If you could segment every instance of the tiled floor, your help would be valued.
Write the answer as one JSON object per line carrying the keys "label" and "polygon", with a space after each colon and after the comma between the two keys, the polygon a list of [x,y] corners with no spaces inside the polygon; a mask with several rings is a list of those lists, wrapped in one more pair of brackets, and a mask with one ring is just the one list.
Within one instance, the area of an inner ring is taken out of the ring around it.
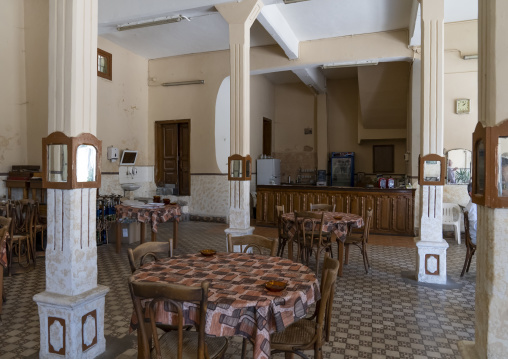
{"label": "tiled floor", "polygon": [[[370,250],[372,270],[369,274],[365,274],[361,257],[356,249],[351,251],[350,265],[345,266],[343,277],[338,279],[335,297],[331,341],[324,346],[324,358],[461,358],[456,346],[458,340],[474,340],[474,300],[476,267],[473,262],[469,273],[459,278],[465,254],[465,247],[449,239],[448,260],[448,276],[460,289],[443,289],[432,286],[416,285],[401,274],[414,270],[416,250],[412,238],[404,237],[372,236]],[[45,289],[45,274],[44,259],[40,258],[34,271],[4,279],[7,296],[0,326],[0,359],[11,358],[37,358],[39,345],[39,325],[37,307],[32,299],[33,295]],[[136,358],[136,333],[128,334],[128,325],[132,306],[126,284],[126,279],[130,273],[126,253],[127,246],[123,246],[120,254],[115,254],[114,245],[98,246],[98,282],[109,287],[110,291],[106,297],[105,333],[107,342],[107,351],[100,358]],[[179,244],[175,254],[193,252],[207,247],[225,250],[225,225],[221,224],[193,222],[182,222],[179,227]],[[225,358],[240,358],[241,342],[240,338],[232,338]],[[172,234],[172,223],[159,226],[158,240],[165,240]],[[271,236],[276,236],[274,228],[256,228],[256,233]]]}

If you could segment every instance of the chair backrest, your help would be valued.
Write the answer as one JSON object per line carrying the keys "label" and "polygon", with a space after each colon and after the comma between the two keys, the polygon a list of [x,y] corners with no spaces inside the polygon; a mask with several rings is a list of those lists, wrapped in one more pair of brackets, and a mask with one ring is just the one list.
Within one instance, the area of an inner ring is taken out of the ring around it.
{"label": "chair backrest", "polygon": [[6,217],[10,217],[10,203],[7,202],[5,203],[0,204],[0,215]]}
{"label": "chair backrest", "polygon": [[278,205],[276,206],[277,218],[277,223],[279,239],[285,237],[283,236],[287,236],[287,234],[282,223],[282,216],[285,212],[284,205]]}
{"label": "chair backrest", "polygon": [[10,233],[11,225],[10,227],[12,219],[6,217],[0,216],[0,244],[5,238],[7,233]]}
{"label": "chair backrest", "polygon": [[339,261],[331,258],[330,258],[326,252],[324,259],[320,289],[321,293],[321,298],[317,305],[317,332],[318,338],[323,338],[323,329],[325,332],[326,341],[329,341],[334,294],[335,294],[335,283],[337,278],[339,267]]}
{"label": "chair backrest", "polygon": [[297,240],[299,244],[305,247],[312,247],[317,240],[320,244],[322,243],[323,233],[322,227],[324,215],[324,212],[315,212],[309,211],[299,212],[295,211],[294,214],[295,218],[295,222],[297,225]]}
{"label": "chair backrest", "polygon": [[445,224],[452,224],[456,223],[460,221],[460,213],[461,211],[459,205],[454,203],[443,203],[443,210],[442,223]]}
{"label": "chair backrest", "polygon": [[258,235],[233,236],[230,234],[228,234],[228,251],[232,253],[235,245],[245,246],[242,253],[247,253],[249,248],[256,249],[261,254],[263,254],[263,249],[267,249],[270,256],[276,256],[278,241],[275,239],[269,238]]}
{"label": "chair backrest", "polygon": [[[209,282],[206,281],[202,282],[200,287],[194,286],[187,286],[169,283],[136,282],[132,276],[129,280],[129,287],[133,303],[139,326],[138,331],[144,343],[145,353],[143,353],[145,358],[149,358],[150,342],[153,338],[153,349],[157,355],[156,358],[161,358],[161,352],[159,340],[157,333],[156,320],[155,314],[158,305],[166,307],[170,306],[172,311],[175,311],[176,320],[171,323],[177,326],[178,336],[178,342],[173,344],[178,346],[177,352],[179,359],[182,358],[185,313],[184,312],[183,302],[197,304],[198,311],[197,316],[191,313],[187,314],[192,319],[196,318],[196,329],[198,333],[198,345],[196,349],[197,354],[196,358],[200,359],[205,358],[205,336],[206,316]],[[149,338],[145,327],[143,318],[148,319],[150,323],[152,338]],[[142,300],[146,300],[143,307],[141,303]]]}
{"label": "chair backrest", "polygon": [[10,210],[13,223],[13,228],[14,234],[27,235],[31,236],[33,228],[34,218],[33,203],[29,200],[18,200],[12,205]]}
{"label": "chair backrest", "polygon": [[469,222],[468,211],[465,211],[463,215],[464,217],[464,225],[466,241],[466,246],[470,248],[476,248],[476,246],[472,241],[470,234]]}
{"label": "chair backrest", "polygon": [[335,204],[310,204],[310,211],[320,211],[335,212]]}
{"label": "chair backrest", "polygon": [[173,240],[171,237],[168,242],[150,242],[144,243],[140,245],[133,249],[128,247],[128,257],[131,270],[132,273],[138,269],[144,262],[146,258],[151,257],[156,260],[159,258],[155,253],[162,253],[166,254],[170,257],[174,256],[173,255]]}
{"label": "chair backrest", "polygon": [[369,242],[368,241],[370,230],[370,228],[372,224],[373,216],[373,210],[372,208],[368,208],[367,210],[367,214],[366,218],[364,222],[364,226],[363,239],[365,242]]}

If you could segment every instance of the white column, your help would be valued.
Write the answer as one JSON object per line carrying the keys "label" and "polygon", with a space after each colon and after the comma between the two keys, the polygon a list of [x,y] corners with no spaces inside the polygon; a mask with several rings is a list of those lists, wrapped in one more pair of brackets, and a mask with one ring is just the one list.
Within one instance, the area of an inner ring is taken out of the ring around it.
{"label": "white column", "polygon": [[[74,189],[70,190],[48,189],[47,231],[48,241],[46,252],[46,290],[33,296],[39,307],[40,327],[40,358],[94,358],[105,351],[104,324],[105,296],[109,289],[97,284],[97,258],[95,217],[96,189]],[[49,23],[49,95],[48,132],[60,131],[69,136],[75,136],[81,133],[96,133],[97,77],[96,73],[97,25],[97,0],[50,0]]]}
{"label": "white column", "polygon": [[[231,83],[230,148],[231,154],[247,155],[250,151],[250,28],[264,5],[258,0],[245,0],[241,2],[215,5],[219,12],[229,24],[230,50]],[[230,181],[230,203],[229,226],[226,232],[235,235],[251,234],[254,228],[250,226],[250,181]]]}
{"label": "white column", "polygon": [[[478,205],[477,249],[475,254],[476,262],[475,342],[469,342],[463,341],[458,343],[459,349],[463,358],[506,358],[508,351],[508,332],[506,323],[508,322],[507,302],[508,270],[508,209],[494,209]],[[492,127],[508,119],[508,109],[506,105],[506,99],[508,95],[508,65],[506,61],[508,54],[508,40],[506,36],[508,29],[508,23],[504,20],[508,15],[508,2],[504,0],[479,0],[478,4],[479,14],[479,61],[478,76],[479,122],[488,127]]]}
{"label": "white column", "polygon": [[[444,36],[444,0],[420,0],[421,4],[422,32],[422,76],[420,144],[420,152],[421,156],[432,153],[443,156],[443,120]],[[431,283],[446,284],[446,250],[449,246],[442,236],[442,208],[443,186],[420,186],[420,237],[417,241],[417,258],[416,273],[418,281]]]}

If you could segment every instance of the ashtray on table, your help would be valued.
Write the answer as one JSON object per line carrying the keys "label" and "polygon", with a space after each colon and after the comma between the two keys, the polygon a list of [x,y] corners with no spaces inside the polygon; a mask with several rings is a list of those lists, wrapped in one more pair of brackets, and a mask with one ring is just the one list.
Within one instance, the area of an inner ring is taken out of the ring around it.
{"label": "ashtray on table", "polygon": [[212,249],[203,249],[205,250],[201,250],[200,253],[204,256],[212,256],[217,253],[216,252],[216,251]]}
{"label": "ashtray on table", "polygon": [[281,281],[277,281],[271,280],[273,281],[269,281],[264,284],[266,289],[269,291],[275,292],[279,292],[285,289],[287,285],[285,282]]}

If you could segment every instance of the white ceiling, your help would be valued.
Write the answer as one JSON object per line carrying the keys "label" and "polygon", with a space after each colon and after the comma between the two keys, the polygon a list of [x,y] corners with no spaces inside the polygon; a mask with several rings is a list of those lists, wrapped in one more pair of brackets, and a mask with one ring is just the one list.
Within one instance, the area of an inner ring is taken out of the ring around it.
{"label": "white ceiling", "polygon": [[[99,35],[141,56],[150,59],[194,53],[222,50],[228,49],[229,45],[228,24],[215,9],[214,4],[230,2],[229,0],[99,0]],[[297,41],[304,41],[357,34],[379,32],[410,27],[411,9],[415,0],[311,0],[285,5],[282,0],[263,0],[265,8],[276,7],[282,16],[279,20],[285,20]],[[477,0],[445,0],[445,22],[453,22],[477,19]],[[175,23],[124,31],[117,31],[115,26],[129,23],[176,16],[181,15],[188,17],[190,21],[183,20]],[[271,36],[257,20],[251,30],[251,46],[259,46],[276,43],[277,34]]]}

